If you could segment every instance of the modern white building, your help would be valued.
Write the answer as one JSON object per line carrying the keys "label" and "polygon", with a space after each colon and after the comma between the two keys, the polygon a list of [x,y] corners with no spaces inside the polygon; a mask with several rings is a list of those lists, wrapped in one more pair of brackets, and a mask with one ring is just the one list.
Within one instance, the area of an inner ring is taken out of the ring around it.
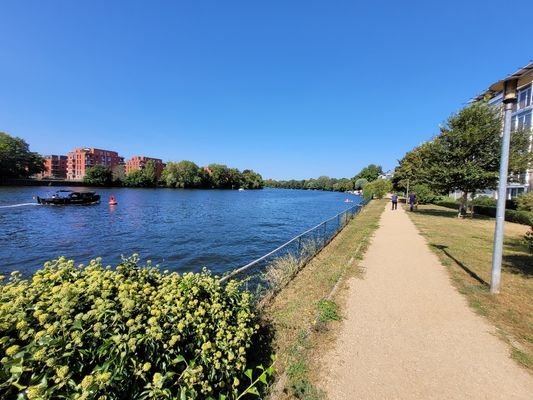
{"label": "modern white building", "polygon": [[[519,129],[523,129],[530,132],[530,137],[529,152],[533,151],[533,126],[532,122],[533,118],[533,61],[509,76],[519,78],[519,83],[517,101],[513,106],[512,121],[512,131]],[[512,176],[507,189],[507,199],[513,198],[521,193],[533,190],[533,165],[523,174]],[[480,100],[489,96],[489,103],[498,106],[502,104],[503,93],[500,91],[496,92],[489,89],[477,96],[475,100]]]}

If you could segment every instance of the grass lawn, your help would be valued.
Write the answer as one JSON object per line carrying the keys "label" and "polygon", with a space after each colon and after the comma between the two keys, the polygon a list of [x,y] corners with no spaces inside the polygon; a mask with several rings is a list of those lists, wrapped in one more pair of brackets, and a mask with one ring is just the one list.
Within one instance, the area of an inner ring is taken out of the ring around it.
{"label": "grass lawn", "polygon": [[325,299],[346,269],[345,278],[358,273],[357,260],[362,257],[372,234],[378,225],[379,218],[384,209],[387,200],[373,200],[333,239],[331,243],[318,254],[268,305],[265,311],[274,329],[275,343],[275,350],[278,356],[277,364],[278,376],[287,371],[285,398],[300,398],[309,400],[322,398],[311,383],[312,379],[312,368],[310,357],[313,352],[320,352],[319,348],[324,345],[323,340],[309,334],[310,328],[314,326],[313,332],[326,330],[327,322],[338,320],[337,305],[332,301]]}
{"label": "grass lawn", "polygon": [[408,213],[433,250],[447,267],[454,284],[460,292],[464,294],[476,312],[488,318],[498,329],[502,338],[512,346],[511,356],[533,373],[533,256],[522,242],[524,236],[529,227],[512,223],[506,223],[501,284],[501,294],[492,296],[489,292],[491,272],[493,238],[495,225],[495,220],[487,217],[477,216],[473,219],[458,219],[456,211],[433,205],[419,206],[418,212]]}

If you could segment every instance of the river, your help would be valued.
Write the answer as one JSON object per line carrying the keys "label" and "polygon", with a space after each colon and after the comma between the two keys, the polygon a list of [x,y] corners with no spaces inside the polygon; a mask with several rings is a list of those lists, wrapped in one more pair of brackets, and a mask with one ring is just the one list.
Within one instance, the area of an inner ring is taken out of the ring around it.
{"label": "river", "polygon": [[[32,196],[49,197],[58,187],[0,187],[0,273],[4,274],[16,270],[28,275],[42,266],[44,262],[62,256],[85,264],[95,257],[101,257],[104,264],[117,265],[123,256],[138,253],[143,261],[150,260],[164,269],[175,271],[198,271],[204,266],[216,273],[222,273],[247,263],[263,255],[293,237],[359,202],[360,198],[351,194],[315,191],[272,189],[243,191],[217,190],[139,189],[124,188],[95,189],[102,197],[101,204],[89,206],[38,206]],[[106,203],[112,193],[119,204],[111,207]],[[344,202],[348,197],[353,203]],[[78,191],[85,188],[71,188]]]}

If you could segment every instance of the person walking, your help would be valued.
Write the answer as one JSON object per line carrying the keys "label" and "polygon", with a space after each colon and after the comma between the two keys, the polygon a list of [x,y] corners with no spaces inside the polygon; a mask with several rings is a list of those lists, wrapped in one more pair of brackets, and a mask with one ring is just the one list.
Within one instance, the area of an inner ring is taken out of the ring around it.
{"label": "person walking", "polygon": [[398,197],[396,193],[393,193],[391,197],[392,209],[392,210],[396,210],[397,209]]}
{"label": "person walking", "polygon": [[409,194],[408,201],[410,207],[410,211],[413,211],[414,207],[416,203],[416,193],[414,192],[412,192]]}

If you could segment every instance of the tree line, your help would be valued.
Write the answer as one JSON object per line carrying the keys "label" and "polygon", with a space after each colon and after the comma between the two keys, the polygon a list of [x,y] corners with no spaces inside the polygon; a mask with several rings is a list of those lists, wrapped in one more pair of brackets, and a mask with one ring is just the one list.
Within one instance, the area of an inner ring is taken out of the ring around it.
{"label": "tree line", "polygon": [[259,173],[249,169],[241,171],[236,168],[231,168],[222,164],[210,164],[206,167],[201,167],[191,161],[185,160],[167,163],[163,170],[160,178],[158,178],[155,161],[149,160],[142,169],[133,171],[128,174],[121,175],[103,166],[94,166],[88,169],[84,179],[85,183],[93,185],[122,185],[128,187],[154,187],[161,186],[175,188],[196,189],[200,188],[205,189],[261,189],[264,185],[262,177]]}
{"label": "tree line", "polygon": [[265,180],[265,186],[275,188],[312,190],[335,191],[344,192],[346,191],[361,190],[370,182],[376,181],[383,173],[382,166],[371,164],[364,168],[352,178],[341,178],[339,179],[326,176],[321,176],[317,178],[313,178],[306,180],[278,180],[280,181],[269,179]]}
{"label": "tree line", "polygon": [[[230,168],[222,164],[211,164],[206,167],[201,167],[191,161],[168,162],[158,178],[156,162],[151,160],[146,163],[142,169],[125,174],[122,166],[118,166],[112,169],[99,165],[88,168],[83,182],[89,185],[139,187],[154,187],[161,186],[178,188],[253,189],[261,189],[264,185],[262,175],[250,169],[240,170],[236,168]],[[45,170],[43,157],[37,153],[29,151],[29,144],[22,139],[10,136],[6,133],[0,132],[0,177],[5,179],[10,178],[28,178]]]}

